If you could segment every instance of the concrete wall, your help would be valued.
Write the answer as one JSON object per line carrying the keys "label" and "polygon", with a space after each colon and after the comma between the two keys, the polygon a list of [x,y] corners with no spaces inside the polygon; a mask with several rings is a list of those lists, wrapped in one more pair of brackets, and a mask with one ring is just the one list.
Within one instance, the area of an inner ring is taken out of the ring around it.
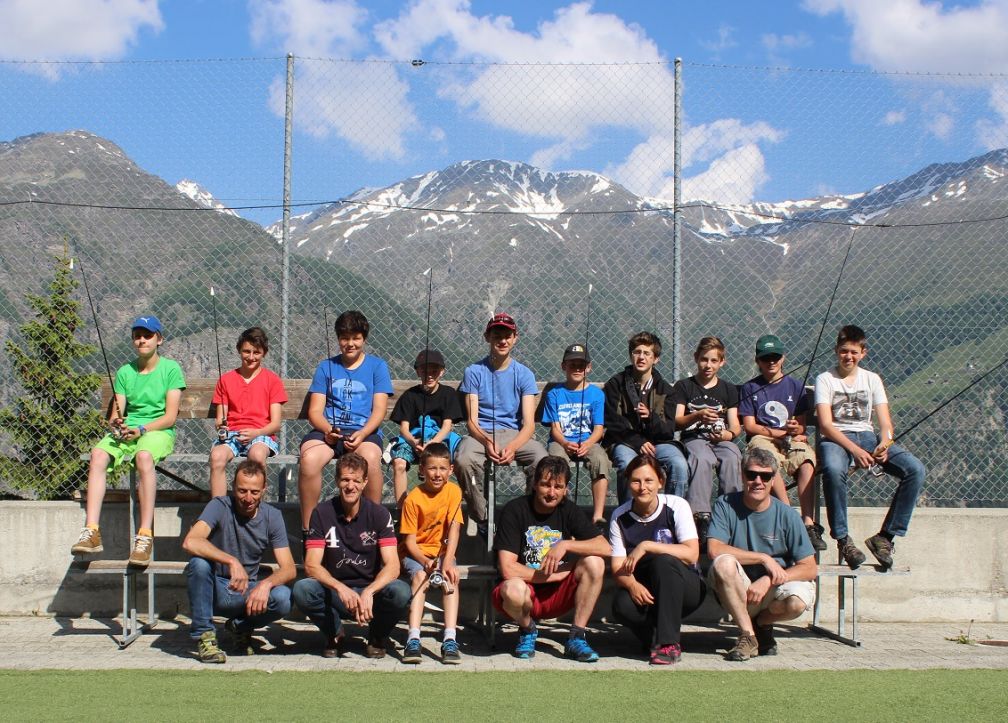
{"label": "concrete wall", "polygon": [[[897,540],[896,564],[911,566],[912,575],[896,577],[868,577],[861,580],[860,619],[864,621],[930,621],[935,622],[1008,621],[1008,509],[944,509],[922,508],[916,511],[908,537]],[[0,502],[0,529],[4,530],[6,546],[0,556],[0,615],[52,615],[110,617],[121,610],[121,578],[116,575],[85,575],[71,569],[70,545],[75,541],[84,517],[81,504],[71,502]],[[159,505],[155,522],[155,558],[167,560],[186,560],[179,546],[180,537],[200,513],[201,504]],[[130,540],[125,503],[106,503],[101,519],[105,551],[101,557],[123,560],[128,554]],[[183,576],[158,577],[156,607],[163,614],[188,611]],[[852,508],[850,522],[853,538],[859,541],[876,532],[885,512],[880,509]],[[824,619],[835,619],[836,582],[826,578],[823,587]],[[471,538],[459,558],[464,562],[481,561]],[[296,506],[283,505],[289,530],[298,531]],[[823,562],[836,562],[835,548],[822,555]],[[299,558],[297,531],[291,544]],[[607,614],[609,606],[600,604],[599,613]],[[145,605],[141,587],[141,609]]]}

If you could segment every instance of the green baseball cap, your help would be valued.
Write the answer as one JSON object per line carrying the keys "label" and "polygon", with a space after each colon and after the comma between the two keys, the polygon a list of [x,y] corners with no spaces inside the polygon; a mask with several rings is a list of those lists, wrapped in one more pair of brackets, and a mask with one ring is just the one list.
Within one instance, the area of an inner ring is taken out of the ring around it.
{"label": "green baseball cap", "polygon": [[757,358],[772,355],[778,355],[783,356],[785,353],[785,348],[779,337],[771,334],[760,336],[756,343],[755,354]]}

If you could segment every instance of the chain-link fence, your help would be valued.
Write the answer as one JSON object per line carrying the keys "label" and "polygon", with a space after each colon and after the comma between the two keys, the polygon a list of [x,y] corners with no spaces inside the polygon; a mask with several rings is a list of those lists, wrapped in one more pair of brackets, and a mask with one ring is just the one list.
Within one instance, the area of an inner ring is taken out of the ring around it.
{"label": "chain-link fence", "polygon": [[[759,334],[777,332],[788,346],[788,366],[800,380],[822,330],[809,381],[829,366],[837,327],[856,322],[870,334],[866,367],[880,371],[886,382],[898,432],[912,426],[1008,354],[1008,277],[1002,269],[1008,155],[1001,148],[996,109],[1006,104],[1005,79],[822,72],[682,64],[678,81],[673,63],[587,65],[407,63],[296,58],[288,87],[287,58],[211,62],[64,64],[0,64],[0,84],[8,100],[0,144],[0,337],[25,347],[21,326],[33,315],[24,295],[44,293],[64,244],[86,268],[112,370],[131,357],[128,323],[138,312],[155,312],[167,327],[164,354],[179,361],[189,378],[217,378],[210,286],[215,287],[224,368],[238,364],[233,345],[242,328],[260,324],[272,337],[268,365],[290,378],[307,378],[326,351],[323,310],[363,309],[373,324],[368,350],[388,360],[394,378],[412,378],[411,362],[425,341],[429,267],[434,275],[429,340],[447,359],[446,379],[459,379],[465,365],[487,354],[482,328],[493,311],[512,312],[521,327],[516,354],[543,382],[562,378],[559,363],[564,346],[588,337],[595,381],[603,381],[626,365],[626,338],[637,329],[655,329],[666,345],[658,370],[669,380],[691,373],[693,346],[702,335],[717,334],[729,348],[723,378],[741,383],[756,373],[751,350]],[[998,371],[913,429],[903,441],[929,468],[924,504],[1000,506],[1008,504],[1008,475],[997,462],[1008,450],[1004,413],[1006,373]],[[289,89],[292,105],[289,244],[283,246],[285,107]],[[213,436],[209,422],[181,423],[177,452],[206,452]],[[854,503],[876,504],[891,494],[891,481],[863,478],[856,484]],[[39,461],[46,450],[6,433],[0,451],[14,459]],[[7,354],[0,363],[4,406],[25,395]],[[76,337],[98,345],[86,303]],[[979,140],[951,147],[949,127],[969,129]],[[285,429],[286,452],[294,452],[305,425],[292,423]],[[5,490],[31,496],[32,479],[4,479]],[[79,368],[105,373],[97,350]]]}

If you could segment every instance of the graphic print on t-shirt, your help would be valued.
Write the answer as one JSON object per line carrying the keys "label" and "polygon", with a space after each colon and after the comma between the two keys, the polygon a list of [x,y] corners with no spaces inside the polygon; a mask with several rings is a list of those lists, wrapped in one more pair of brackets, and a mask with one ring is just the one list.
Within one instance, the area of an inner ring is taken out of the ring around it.
{"label": "graphic print on t-shirt", "polygon": [[558,408],[558,419],[563,433],[566,438],[574,437],[580,439],[587,439],[593,430],[591,405],[583,404],[560,404]]}
{"label": "graphic print on t-shirt", "polygon": [[334,412],[335,419],[331,421],[335,426],[350,425],[352,420],[351,411],[353,404],[352,399],[364,400],[368,393],[368,387],[362,382],[348,377],[344,379],[332,379],[332,397],[343,402],[335,404],[337,408]]}
{"label": "graphic print on t-shirt", "polygon": [[533,569],[539,569],[543,559],[555,543],[562,539],[562,533],[547,526],[529,526],[525,532],[525,565]]}
{"label": "graphic print on t-shirt", "polygon": [[869,406],[868,393],[862,389],[852,393],[841,390],[834,390],[831,405],[833,417],[836,421],[847,422],[861,422],[869,420],[868,410]]}
{"label": "graphic print on t-shirt", "polygon": [[[781,428],[785,427],[789,416],[788,410],[786,406],[780,402],[775,400],[769,400],[763,407],[761,411],[766,415],[778,423],[776,428]],[[790,395],[788,400],[791,401]]]}
{"label": "graphic print on t-shirt", "polygon": [[687,427],[684,431],[690,431],[699,434],[718,434],[723,431],[725,427],[724,420],[724,407],[720,402],[710,397],[701,397],[688,403],[687,408],[687,413],[693,413],[703,410],[710,409],[718,413],[720,418],[713,424],[702,423],[697,421]]}

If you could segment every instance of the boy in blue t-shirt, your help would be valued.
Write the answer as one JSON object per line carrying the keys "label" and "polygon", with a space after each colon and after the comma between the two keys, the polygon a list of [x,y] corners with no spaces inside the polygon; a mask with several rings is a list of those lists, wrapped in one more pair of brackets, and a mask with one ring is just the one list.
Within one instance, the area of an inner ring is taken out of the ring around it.
{"label": "boy in blue t-shirt", "polygon": [[[784,373],[785,348],[778,336],[767,334],[756,341],[755,360],[761,374],[742,385],[739,396],[738,415],[749,440],[747,449],[762,448],[774,454],[781,468],[795,479],[802,517],[812,545],[818,551],[826,550],[826,545],[822,535],[825,529],[815,522],[813,517],[814,491],[813,482],[816,465],[816,457],[805,432],[805,416],[810,407],[805,389],[800,381]],[[790,504],[781,474],[777,470],[773,480],[773,494],[785,504]]]}
{"label": "boy in blue t-shirt", "polygon": [[565,350],[561,365],[566,377],[565,383],[552,386],[546,393],[542,423],[550,428],[551,440],[547,449],[550,455],[586,462],[592,483],[593,512],[592,521],[597,526],[605,528],[604,508],[611,464],[605,452],[598,444],[604,433],[604,392],[586,380],[591,368],[590,356],[584,344],[572,344]]}
{"label": "boy in blue t-shirt", "polygon": [[387,363],[380,358],[365,354],[366,341],[370,328],[368,320],[360,311],[351,310],[340,314],[334,325],[341,354],[319,363],[309,388],[308,420],[313,428],[301,441],[298,487],[303,532],[307,531],[312,512],[320,499],[322,469],[331,460],[348,452],[356,452],[368,461],[368,470],[365,497],[380,504],[382,496],[382,436],[380,426],[384,420],[388,401],[393,389]]}

